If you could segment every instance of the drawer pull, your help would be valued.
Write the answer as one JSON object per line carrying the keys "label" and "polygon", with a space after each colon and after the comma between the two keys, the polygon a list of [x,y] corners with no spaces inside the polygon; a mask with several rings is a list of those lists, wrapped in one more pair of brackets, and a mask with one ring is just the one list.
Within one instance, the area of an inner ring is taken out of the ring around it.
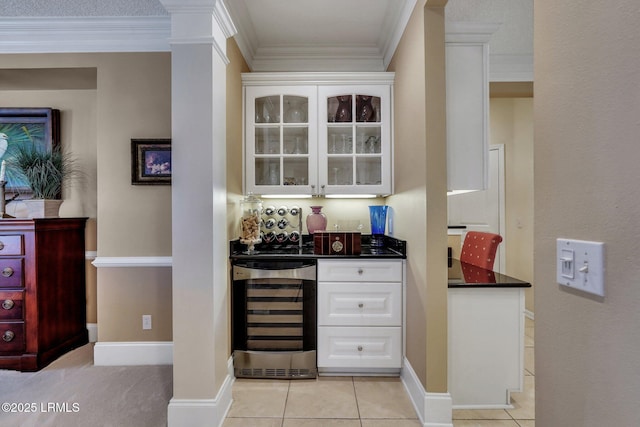
{"label": "drawer pull", "polygon": [[359,275],[362,275],[364,272],[365,271],[361,268],[359,268],[357,272],[358,272]]}
{"label": "drawer pull", "polygon": [[2,339],[6,342],[10,342],[14,339],[15,335],[14,331],[8,330],[4,332]]}
{"label": "drawer pull", "polygon": [[2,304],[2,308],[6,310],[9,310],[13,308],[15,304],[13,300],[9,299],[5,299]]}
{"label": "drawer pull", "polygon": [[360,344],[357,348],[358,351],[361,352],[363,351],[363,348]]}
{"label": "drawer pull", "polygon": [[11,277],[14,273],[14,269],[10,267],[5,267],[2,271],[2,276],[6,278]]}
{"label": "drawer pull", "polygon": [[357,304],[359,305],[358,306],[359,308],[363,308],[364,306],[365,305],[361,302]]}

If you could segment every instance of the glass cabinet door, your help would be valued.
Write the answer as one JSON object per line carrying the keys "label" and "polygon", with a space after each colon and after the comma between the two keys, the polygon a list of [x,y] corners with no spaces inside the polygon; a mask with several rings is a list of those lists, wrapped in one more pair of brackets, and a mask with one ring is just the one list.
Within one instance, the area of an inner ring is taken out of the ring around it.
{"label": "glass cabinet door", "polygon": [[248,87],[246,91],[245,144],[245,191],[260,194],[310,194],[312,185],[315,185],[317,168],[315,167],[317,124],[316,126],[317,106],[315,90],[303,87]]}
{"label": "glass cabinet door", "polygon": [[390,90],[388,86],[352,87],[320,87],[320,95],[321,123],[319,139],[320,160],[319,165],[319,181],[321,186],[325,184],[325,194],[375,194],[379,195],[391,193],[391,165]]}

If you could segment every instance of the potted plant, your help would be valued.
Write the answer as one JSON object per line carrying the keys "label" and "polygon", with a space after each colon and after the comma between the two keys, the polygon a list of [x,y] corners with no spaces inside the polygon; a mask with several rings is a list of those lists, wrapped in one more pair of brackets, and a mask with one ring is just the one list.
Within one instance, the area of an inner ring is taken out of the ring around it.
{"label": "potted plant", "polygon": [[27,206],[30,218],[58,217],[59,207],[63,200],[61,199],[63,187],[69,183],[72,179],[76,178],[79,172],[76,166],[76,160],[68,153],[64,152],[59,145],[48,149],[39,148],[31,144],[26,144],[17,147],[8,161],[9,166],[11,170],[26,181],[32,192],[32,198],[23,200]]}

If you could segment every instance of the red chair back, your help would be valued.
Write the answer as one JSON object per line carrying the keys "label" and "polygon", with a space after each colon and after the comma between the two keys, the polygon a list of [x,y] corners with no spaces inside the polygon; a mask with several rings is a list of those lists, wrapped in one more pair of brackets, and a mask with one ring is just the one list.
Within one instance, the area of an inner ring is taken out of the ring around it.
{"label": "red chair back", "polygon": [[492,271],[498,246],[503,240],[501,236],[497,234],[482,232],[470,231],[466,234],[460,256],[460,261],[490,270]]}

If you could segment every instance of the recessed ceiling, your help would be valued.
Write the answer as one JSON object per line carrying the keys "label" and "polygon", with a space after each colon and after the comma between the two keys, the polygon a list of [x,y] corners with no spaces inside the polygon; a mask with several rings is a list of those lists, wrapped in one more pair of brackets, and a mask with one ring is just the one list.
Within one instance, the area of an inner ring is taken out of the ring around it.
{"label": "recessed ceiling", "polygon": [[385,71],[417,0],[298,0],[294,1],[274,0],[234,0],[225,2],[238,31],[236,39],[245,59],[253,71]]}

